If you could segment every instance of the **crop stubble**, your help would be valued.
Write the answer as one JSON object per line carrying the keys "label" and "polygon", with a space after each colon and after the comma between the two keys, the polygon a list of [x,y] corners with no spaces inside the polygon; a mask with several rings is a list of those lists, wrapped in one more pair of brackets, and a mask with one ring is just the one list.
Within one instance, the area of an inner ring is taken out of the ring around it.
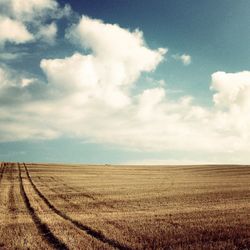
{"label": "crop stubble", "polygon": [[170,167],[144,166],[98,166],[27,164],[1,163],[0,172],[0,213],[0,249],[168,249],[250,249],[250,186],[250,168],[246,166],[174,166]]}

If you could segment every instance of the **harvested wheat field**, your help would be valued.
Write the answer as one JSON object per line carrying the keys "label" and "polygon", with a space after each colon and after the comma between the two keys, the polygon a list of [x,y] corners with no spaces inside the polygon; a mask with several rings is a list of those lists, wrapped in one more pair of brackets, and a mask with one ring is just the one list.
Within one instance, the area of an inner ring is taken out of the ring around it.
{"label": "harvested wheat field", "polygon": [[151,166],[73,165],[56,165],[13,163],[2,163],[0,170],[0,249],[250,249],[250,166]]}

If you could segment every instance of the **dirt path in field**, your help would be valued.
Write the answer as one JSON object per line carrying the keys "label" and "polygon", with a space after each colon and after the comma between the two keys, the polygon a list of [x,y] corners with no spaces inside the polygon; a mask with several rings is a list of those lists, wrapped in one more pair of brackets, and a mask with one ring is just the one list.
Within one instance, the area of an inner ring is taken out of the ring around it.
{"label": "dirt path in field", "polygon": [[20,164],[18,164],[19,179],[20,189],[21,195],[28,211],[33,221],[42,237],[54,248],[59,250],[68,250],[69,248],[62,242],[51,232],[49,228],[46,224],[42,222],[38,215],[36,213],[34,209],[31,205],[28,197],[25,191],[23,183],[22,175],[21,171]]}
{"label": "dirt path in field", "polygon": [[[110,246],[117,249],[124,250],[131,250],[131,248],[113,239],[111,239],[105,236],[101,231],[97,231],[89,226],[85,225],[78,221],[72,218],[63,212],[58,209],[44,196],[33,182],[30,176],[29,172],[25,163],[23,163],[27,177],[34,190],[37,194],[53,212],[58,215],[65,220],[70,222],[71,223],[76,227],[82,231],[89,235],[95,239],[109,245]],[[34,211],[33,207],[32,210]],[[21,189],[24,190],[24,188]],[[20,170],[20,165],[19,168]]]}

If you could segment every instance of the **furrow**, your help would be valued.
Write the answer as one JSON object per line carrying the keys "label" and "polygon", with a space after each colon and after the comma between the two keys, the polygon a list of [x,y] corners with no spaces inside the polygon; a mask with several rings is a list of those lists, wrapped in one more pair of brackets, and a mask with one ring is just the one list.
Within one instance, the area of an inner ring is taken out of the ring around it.
{"label": "furrow", "polygon": [[47,225],[48,224],[43,223],[39,217],[36,213],[35,209],[33,208],[31,204],[24,188],[21,171],[20,164],[18,163],[19,180],[20,188],[21,195],[28,211],[33,221],[42,237],[54,248],[59,250],[68,250],[69,248],[62,242],[52,233]]}
{"label": "furrow", "polygon": [[29,172],[27,168],[25,163],[23,163],[26,173],[28,179],[35,191],[38,195],[46,204],[52,211],[64,219],[70,222],[79,229],[83,231],[94,238],[117,249],[124,250],[131,250],[131,248],[113,239],[111,239],[107,237],[100,231],[98,231],[86,225],[85,225],[78,221],[72,218],[63,212],[59,210],[43,195],[34,183],[29,174]]}

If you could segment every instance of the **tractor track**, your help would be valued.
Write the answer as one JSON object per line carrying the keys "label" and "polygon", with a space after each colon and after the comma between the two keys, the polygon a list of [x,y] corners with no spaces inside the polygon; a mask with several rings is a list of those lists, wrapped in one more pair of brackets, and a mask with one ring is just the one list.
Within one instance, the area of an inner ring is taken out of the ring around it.
{"label": "tractor track", "polygon": [[[70,186],[66,183],[65,183],[63,179],[56,177],[50,177],[48,178],[54,182],[52,183],[57,183],[61,185],[61,188],[63,185],[64,190],[68,190],[74,192],[79,193],[79,190]],[[68,202],[70,201],[68,199],[63,197],[63,195],[59,195],[61,194],[55,189],[57,188],[52,188],[48,186],[47,187],[58,196],[64,200]],[[88,194],[86,191],[85,193],[81,192],[81,197],[84,197],[94,201],[96,200],[96,197],[92,196],[94,195]],[[41,177],[38,177],[38,178],[41,183],[41,187],[42,185],[46,186],[47,185],[43,184],[43,181]]]}
{"label": "tractor track", "polygon": [[1,163],[0,177],[0,183],[1,183],[3,176],[3,175],[5,171],[6,166],[5,163]]}
{"label": "tractor track", "polygon": [[18,162],[18,171],[19,175],[18,176],[19,178],[20,192],[26,207],[37,229],[40,234],[48,243],[50,245],[55,249],[62,250],[67,250],[69,249],[67,245],[59,240],[50,230],[47,224],[43,223],[37,214],[35,210],[32,206],[24,188],[22,176],[21,171],[20,165]]}
{"label": "tractor track", "polygon": [[[59,189],[58,187],[56,188],[51,187],[48,185],[47,187],[45,183],[44,185],[44,180],[43,180],[39,177],[38,177],[40,184],[41,187],[46,187],[51,191],[59,198],[63,201],[68,204],[72,207],[76,209],[81,209],[81,206],[71,201],[71,199],[67,197],[67,194],[62,194],[61,191],[62,187],[64,191],[72,191],[79,194],[78,190],[69,186],[61,179],[53,177],[53,183],[57,183],[59,185],[60,183],[60,190],[57,189]],[[81,197],[84,197],[91,200],[95,201],[96,199],[95,197],[86,193],[82,193],[81,191]],[[72,196],[72,193],[69,194]],[[52,181],[52,177],[50,177],[51,179]]]}
{"label": "tractor track", "polygon": [[86,225],[85,225],[78,221],[72,218],[66,214],[55,207],[40,191],[34,183],[30,176],[30,175],[25,163],[23,163],[27,177],[34,190],[37,194],[53,212],[58,215],[65,220],[70,222],[76,227],[87,234],[100,241],[114,248],[121,250],[132,250],[131,248],[113,239],[111,239],[107,237],[100,231],[98,231]]}
{"label": "tractor track", "polygon": [[8,209],[12,216],[15,217],[14,212],[16,211],[16,207],[14,193],[14,184],[15,180],[13,174],[15,166],[16,165],[11,165],[10,168],[9,176],[10,184],[11,184],[10,186],[9,193],[8,197],[9,197],[8,205]]}
{"label": "tractor track", "polygon": [[[86,198],[95,202],[95,206],[98,207],[102,208],[103,207],[107,208],[114,209],[114,206],[105,202],[106,201],[99,201],[99,199],[90,194],[84,193],[81,192],[81,197],[82,197]],[[57,191],[59,190],[54,188],[48,187],[49,189],[50,190],[58,196],[56,197],[58,197],[67,203],[71,205],[71,206],[76,208],[79,209],[82,207],[78,204],[73,203],[70,198],[67,198],[67,195],[63,194],[60,194],[60,191]],[[79,194],[79,190],[78,192],[76,189],[69,186],[65,183],[62,184],[62,185],[65,189],[66,190],[70,190],[74,191],[74,192]],[[55,182],[57,182],[59,181],[55,179]]]}
{"label": "tractor track", "polygon": [[[73,207],[77,209],[81,209],[81,206],[78,204],[73,203],[70,198],[67,197],[67,195],[63,194],[60,193],[62,188],[65,190],[73,191],[75,193],[79,194],[79,190],[68,185],[63,179],[56,177],[46,177],[49,178],[51,180],[53,180],[53,183],[58,183],[59,186],[60,184],[60,189],[58,192],[58,186],[57,188],[53,188],[45,184],[43,184],[43,180],[39,177],[38,177],[41,186],[43,186],[47,188],[55,194],[56,194],[57,197],[61,199],[65,202],[69,204]],[[87,190],[84,192],[80,191],[80,196],[86,198],[95,202],[95,207],[114,209],[114,207],[112,204],[108,204],[108,203],[104,201],[100,201],[97,196],[96,198],[95,196],[88,193],[87,194]],[[72,192],[70,195],[72,196]]]}

